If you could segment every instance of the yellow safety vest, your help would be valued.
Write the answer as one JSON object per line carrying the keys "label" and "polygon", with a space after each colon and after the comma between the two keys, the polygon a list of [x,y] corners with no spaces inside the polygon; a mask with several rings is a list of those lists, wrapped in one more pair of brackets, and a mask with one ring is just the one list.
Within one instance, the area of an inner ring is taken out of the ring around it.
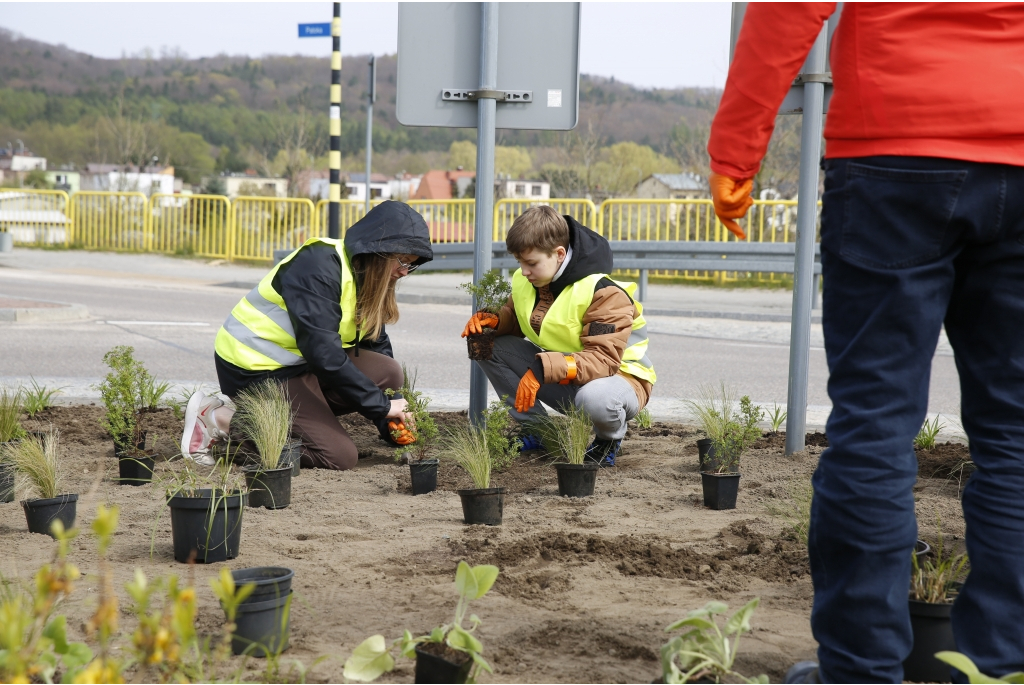
{"label": "yellow safety vest", "polygon": [[283,297],[273,288],[273,280],[280,267],[289,262],[303,249],[313,244],[321,243],[333,246],[341,258],[341,286],[340,303],[342,315],[339,332],[343,347],[352,347],[356,344],[357,330],[355,320],[357,301],[356,286],[342,240],[322,238],[311,238],[275,266],[234,308],[216,335],[215,352],[225,361],[243,369],[254,371],[275,370],[283,367],[301,364],[305,361],[297,347],[294,330]]}
{"label": "yellow safety vest", "polygon": [[[608,275],[594,274],[583,278],[562,290],[554,301],[543,319],[539,335],[535,332],[530,322],[536,299],[536,290],[517,268],[512,278],[512,296],[517,318],[521,329],[528,339],[546,351],[553,351],[569,354],[584,350],[581,338],[585,313],[592,303],[596,284]],[[653,365],[647,356],[648,338],[641,303],[632,298],[637,284],[613,281],[629,295],[637,309],[637,315],[633,320],[631,333],[620,366],[621,371],[652,383],[657,382]]]}

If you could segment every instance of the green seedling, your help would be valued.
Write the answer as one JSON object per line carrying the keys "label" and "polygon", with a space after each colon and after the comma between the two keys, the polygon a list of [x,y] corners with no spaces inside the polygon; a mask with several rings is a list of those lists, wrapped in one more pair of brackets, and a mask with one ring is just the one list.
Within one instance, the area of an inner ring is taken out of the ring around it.
{"label": "green seedling", "polygon": [[638,428],[643,429],[650,429],[654,423],[651,415],[649,409],[645,407],[639,411],[635,419]]}
{"label": "green seedling", "polygon": [[768,415],[768,419],[770,423],[772,432],[777,433],[787,418],[788,412],[784,411],[778,404],[773,403],[773,409]]}
{"label": "green seedling", "polygon": [[54,398],[62,392],[63,388],[50,388],[40,384],[31,376],[31,387],[23,390],[23,407],[26,414],[31,417],[53,405]]}
{"label": "green seedling", "polygon": [[21,438],[25,433],[20,423],[20,416],[23,410],[24,400],[24,394],[21,388],[13,390],[3,386],[0,390],[0,443],[5,443]]}
{"label": "green seedling", "polygon": [[759,603],[759,598],[755,598],[738,610],[720,627],[716,617],[729,609],[726,604],[714,601],[708,603],[701,609],[689,612],[685,618],[665,628],[666,633],[684,629],[684,633],[673,638],[661,648],[661,659],[663,682],[672,684],[694,682],[722,682],[726,677],[748,683],[768,683],[768,677],[763,674],[749,679],[733,670],[741,636],[751,630],[750,618]]}
{"label": "green seedling", "polygon": [[929,450],[935,447],[937,437],[939,433],[946,425],[940,422],[940,415],[935,415],[937,416],[930,421],[926,419],[914,441],[914,448],[922,450]]}
{"label": "green seedling", "polygon": [[1024,683],[1024,672],[1014,672],[997,678],[983,674],[968,657],[958,652],[948,651],[944,651],[934,654],[935,658],[958,670],[968,677],[970,684]]}
{"label": "green seedling", "polygon": [[[396,461],[401,459],[403,454],[409,453],[414,460],[423,460],[429,458],[429,453],[436,445],[439,439],[440,431],[434,419],[428,410],[431,399],[416,389],[418,371],[414,370],[411,374],[403,363],[403,385],[400,391],[403,397],[407,402],[407,412],[413,416],[413,426],[406,426],[406,430],[412,431],[417,440],[409,445],[399,447],[394,454]],[[393,430],[392,437],[397,440],[403,436],[402,430]],[[388,392],[389,396],[395,395],[393,392]]]}

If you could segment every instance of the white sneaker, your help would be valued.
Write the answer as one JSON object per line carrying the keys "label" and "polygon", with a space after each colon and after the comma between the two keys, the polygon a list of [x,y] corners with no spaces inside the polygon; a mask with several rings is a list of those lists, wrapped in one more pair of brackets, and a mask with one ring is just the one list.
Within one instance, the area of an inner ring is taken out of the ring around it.
{"label": "white sneaker", "polygon": [[234,412],[235,407],[231,399],[220,393],[207,396],[203,391],[197,391],[189,399],[185,412],[184,430],[181,440],[180,447],[183,457],[191,459],[200,464],[211,466],[217,462],[209,453],[210,446],[218,441],[229,437],[218,425],[215,419],[215,412],[222,407]]}

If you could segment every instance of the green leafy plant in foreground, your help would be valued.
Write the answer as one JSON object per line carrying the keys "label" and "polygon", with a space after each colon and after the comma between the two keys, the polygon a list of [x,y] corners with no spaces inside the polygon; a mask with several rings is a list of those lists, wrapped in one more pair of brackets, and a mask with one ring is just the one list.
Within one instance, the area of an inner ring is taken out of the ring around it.
{"label": "green leafy plant in foreground", "polygon": [[936,414],[936,417],[930,421],[926,419],[913,442],[915,449],[929,450],[935,447],[937,437],[939,433],[946,425],[940,422],[940,416]]}
{"label": "green leafy plant in foreground", "polygon": [[771,432],[777,433],[788,417],[788,412],[784,411],[778,404],[773,403],[773,409],[767,415],[771,428]]}
{"label": "green leafy plant in foreground", "polygon": [[665,628],[666,633],[684,629],[684,633],[675,637],[661,647],[661,659],[663,682],[672,684],[705,681],[722,682],[726,677],[739,679],[748,683],[768,683],[767,676],[763,674],[749,679],[733,670],[741,636],[751,630],[750,618],[759,603],[759,598],[755,598],[739,609],[720,627],[716,617],[729,609],[726,604],[715,601],[709,602],[701,609],[689,612],[685,618]]}
{"label": "green leafy plant in foreground", "polygon": [[31,376],[31,388],[22,388],[23,396],[23,405],[25,413],[30,417],[52,406],[54,397],[60,394],[63,388],[50,388],[40,384]]}
{"label": "green leafy plant in foreground", "polygon": [[20,423],[20,416],[23,410],[24,395],[22,388],[12,389],[3,386],[0,390],[0,443],[4,443],[21,438],[25,433]]}
{"label": "green leafy plant in foreground", "polygon": [[636,423],[638,428],[643,429],[650,429],[654,423],[651,415],[649,409],[645,407],[639,411],[635,418]]}
{"label": "green leafy plant in foreground", "polygon": [[[459,597],[453,621],[432,630],[429,634],[414,638],[408,630],[392,645],[397,645],[401,654],[407,658],[416,659],[415,649],[418,645],[426,643],[445,645],[454,650],[464,653],[474,662],[466,682],[474,683],[476,674],[481,668],[493,674],[491,667],[482,657],[483,646],[473,633],[482,621],[474,614],[469,616],[470,627],[463,627],[469,603],[484,596],[493,585],[499,573],[497,566],[486,565],[470,566],[464,561],[460,561],[456,573],[455,584]],[[395,662],[384,637],[378,634],[372,636],[359,645],[345,663],[343,675],[346,679],[369,683],[394,668]]]}
{"label": "green leafy plant in foreground", "polygon": [[933,655],[938,659],[958,670],[968,677],[970,684],[1020,683],[1024,683],[1024,672],[1015,672],[997,678],[983,674],[968,657],[958,652],[948,651],[942,651]]}
{"label": "green leafy plant in foreground", "polygon": [[470,282],[460,284],[460,288],[473,296],[477,310],[496,314],[500,312],[502,306],[507,302],[512,290],[511,283],[502,277],[500,270],[496,269],[490,271],[481,278],[477,285]]}

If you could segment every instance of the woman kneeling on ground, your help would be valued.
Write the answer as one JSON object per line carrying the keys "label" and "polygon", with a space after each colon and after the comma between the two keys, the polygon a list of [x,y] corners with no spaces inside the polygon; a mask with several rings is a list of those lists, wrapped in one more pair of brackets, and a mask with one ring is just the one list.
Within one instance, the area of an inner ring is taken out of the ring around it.
{"label": "woman kneeling on ground", "polygon": [[403,384],[402,366],[395,360],[385,326],[399,321],[395,290],[397,281],[433,257],[428,228],[421,216],[403,203],[389,201],[377,206],[346,232],[344,241],[313,237],[279,263],[235,306],[216,337],[215,362],[222,394],[195,393],[188,402],[181,448],[183,455],[206,465],[216,463],[208,451],[211,444],[228,438],[235,408],[232,398],[250,386],[269,378],[282,382],[294,409],[293,434],[303,441],[301,466],[342,470],[354,467],[358,457],[356,446],[336,417],[357,411],[375,424],[384,439],[393,442],[388,420],[409,420],[404,399],[390,399],[385,390],[398,390]]}

